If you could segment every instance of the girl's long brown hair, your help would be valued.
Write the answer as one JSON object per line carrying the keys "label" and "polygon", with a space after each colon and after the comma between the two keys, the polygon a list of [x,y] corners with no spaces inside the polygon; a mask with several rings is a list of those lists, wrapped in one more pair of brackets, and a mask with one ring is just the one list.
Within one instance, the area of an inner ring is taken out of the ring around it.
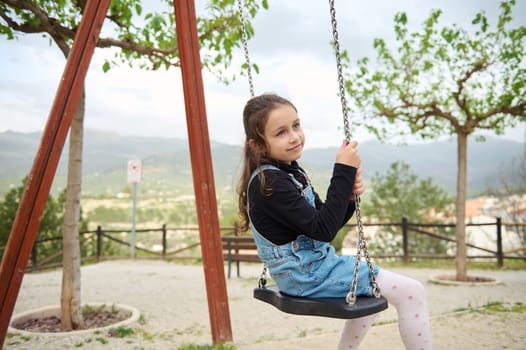
{"label": "girl's long brown hair", "polygon": [[[268,157],[268,146],[264,137],[265,126],[269,115],[274,109],[284,105],[288,105],[296,109],[290,101],[275,94],[264,94],[252,98],[247,102],[243,111],[243,121],[245,133],[245,141],[243,155],[243,162],[241,174],[237,189],[238,197],[238,205],[240,220],[240,227],[241,231],[245,231],[249,229],[249,221],[247,207],[247,197],[246,193],[249,180],[253,171],[259,167],[265,162],[271,161]],[[260,174],[260,188],[264,192],[265,184],[265,178],[262,171]]]}

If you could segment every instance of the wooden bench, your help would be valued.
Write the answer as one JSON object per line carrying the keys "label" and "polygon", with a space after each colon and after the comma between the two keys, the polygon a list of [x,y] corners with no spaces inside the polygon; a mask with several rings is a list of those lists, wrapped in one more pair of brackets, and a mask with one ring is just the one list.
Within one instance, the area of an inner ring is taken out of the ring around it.
{"label": "wooden bench", "polygon": [[221,236],[224,260],[228,262],[228,279],[231,275],[231,267],[233,262],[236,262],[237,268],[237,276],[240,277],[240,262],[259,262],[261,261],[258,255],[257,247],[252,236]]}

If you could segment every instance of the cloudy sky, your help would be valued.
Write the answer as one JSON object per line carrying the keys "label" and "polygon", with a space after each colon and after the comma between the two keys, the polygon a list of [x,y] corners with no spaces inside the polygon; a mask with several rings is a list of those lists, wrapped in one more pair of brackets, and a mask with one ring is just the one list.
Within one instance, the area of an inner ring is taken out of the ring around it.
{"label": "cloudy sky", "polygon": [[[327,1],[301,0],[270,0],[270,11],[261,11],[254,23],[256,36],[249,44],[252,62],[259,64],[260,74],[254,76],[256,93],[275,92],[291,99],[299,109],[309,148],[339,145],[343,137],[341,129],[342,120],[337,88],[335,61],[330,44],[332,37]],[[171,137],[186,138],[186,124],[181,79],[178,70],[153,72],[125,67],[115,68],[104,74],[101,67],[108,50],[97,49],[91,63],[86,82],[87,98],[85,125],[89,128],[114,131],[124,135]],[[65,61],[58,49],[39,35],[27,35],[14,42],[0,39],[0,132],[8,130],[27,132],[43,129],[64,67]],[[400,11],[408,12],[410,28],[418,29],[434,7],[442,9],[441,25],[455,23],[468,28],[476,12],[484,9],[493,25],[499,12],[497,0],[371,0],[367,1],[349,0],[336,0],[341,47],[349,51],[353,59],[365,56],[373,57],[372,43],[374,38],[393,39],[393,16]],[[205,73],[205,94],[210,137],[215,140],[231,144],[241,144],[243,140],[241,117],[242,109],[249,95],[248,84],[245,79],[240,79],[228,86],[218,83],[215,78]],[[516,23],[526,24],[526,1],[518,0],[513,15]],[[525,123],[507,132],[503,137],[524,142],[526,135]],[[355,139],[365,140],[373,137],[365,132],[359,130],[352,133]],[[244,59],[241,50],[236,60],[240,62]]]}

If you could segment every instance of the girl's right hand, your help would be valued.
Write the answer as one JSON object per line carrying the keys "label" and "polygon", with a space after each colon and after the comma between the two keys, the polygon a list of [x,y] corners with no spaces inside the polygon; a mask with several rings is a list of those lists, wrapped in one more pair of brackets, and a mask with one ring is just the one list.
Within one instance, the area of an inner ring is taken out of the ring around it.
{"label": "girl's right hand", "polygon": [[358,168],[360,167],[361,161],[360,157],[358,153],[357,148],[358,143],[356,141],[352,141],[348,142],[344,139],[343,143],[339,149],[336,156],[336,163],[338,163]]}

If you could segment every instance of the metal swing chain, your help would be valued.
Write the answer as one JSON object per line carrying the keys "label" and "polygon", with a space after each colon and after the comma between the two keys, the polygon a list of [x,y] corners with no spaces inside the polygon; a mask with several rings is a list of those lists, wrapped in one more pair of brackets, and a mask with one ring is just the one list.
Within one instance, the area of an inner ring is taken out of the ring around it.
{"label": "metal swing chain", "polygon": [[[237,0],[238,10],[239,17],[242,31],[242,43],[245,59],[245,61],[249,86],[250,96],[253,97],[255,96],[254,83],[253,84],[252,72],[248,47],[248,36],[246,28],[246,21],[244,16],[243,5],[242,0]],[[258,280],[258,288],[265,288],[267,283],[268,269],[264,263],[262,272]]]}
{"label": "metal swing chain", "polygon": [[333,42],[336,60],[338,80],[339,90],[339,94],[341,102],[342,111],[345,137],[347,141],[351,141],[351,136],[350,129],[347,106],[347,102],[345,96],[345,87],[342,67],[340,49],[339,41],[339,37],[337,27],[336,13],[335,9],[334,0],[329,0],[331,20],[334,43]]}
{"label": "metal swing chain", "polygon": [[[356,260],[353,277],[351,284],[350,290],[346,297],[346,302],[352,306],[356,301],[357,281],[362,253],[365,258],[369,272],[374,296],[379,298],[381,294],[375,278],[374,272],[364,236],[360,206],[360,196],[354,193],[356,215],[358,232],[358,236]],[[340,98],[342,107],[345,140],[350,141],[351,137],[347,106],[347,102],[345,96],[345,87],[341,60],[340,47],[337,26],[336,13],[334,0],[329,0],[331,20],[334,43],[334,50],[336,59]]]}
{"label": "metal swing chain", "polygon": [[[380,290],[377,284],[372,265],[364,237],[360,206],[360,197],[355,194],[355,206],[358,230],[358,243],[354,273],[349,294],[346,297],[346,302],[351,305],[355,303],[356,299],[357,280],[362,253],[366,260],[371,280],[374,297],[380,297]],[[345,87],[342,69],[340,49],[337,26],[336,15],[334,0],[329,0],[330,7],[331,21],[333,31],[334,45],[337,67],[339,88],[342,110],[345,139],[350,142],[351,137],[346,98],[345,97]],[[244,15],[242,0],[237,0],[238,9],[242,30],[242,42],[245,58],[250,93],[251,97],[255,96],[253,79],[248,46],[248,36],[246,28],[246,21]],[[267,268],[265,264],[258,283],[260,288],[265,287],[267,280]]]}
{"label": "metal swing chain", "polygon": [[244,53],[248,80],[249,84],[250,96],[253,97],[255,96],[251,65],[248,47],[248,36],[246,26],[246,21],[244,15],[242,0],[237,0],[238,10],[241,25],[242,29],[242,42]]}

